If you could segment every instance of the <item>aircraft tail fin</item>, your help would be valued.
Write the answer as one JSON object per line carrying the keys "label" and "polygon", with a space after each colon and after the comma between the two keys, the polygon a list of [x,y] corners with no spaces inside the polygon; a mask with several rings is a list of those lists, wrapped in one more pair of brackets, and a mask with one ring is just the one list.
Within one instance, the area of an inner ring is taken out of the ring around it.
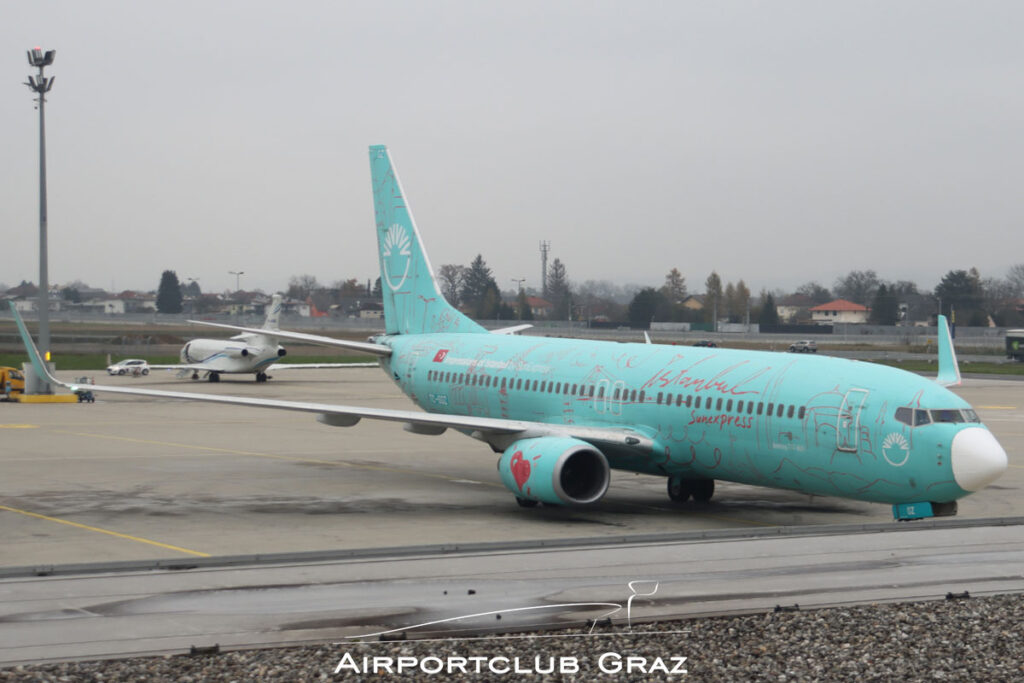
{"label": "aircraft tail fin", "polygon": [[282,296],[279,294],[273,294],[271,302],[267,308],[267,314],[265,322],[263,326],[264,330],[279,331],[279,322],[282,309]]}
{"label": "aircraft tail fin", "polygon": [[70,386],[56,379],[49,370],[49,366],[44,362],[13,301],[12,300],[9,304],[24,345],[29,356],[29,359],[38,377],[44,378],[51,384],[57,386]]}
{"label": "aircraft tail fin", "polygon": [[450,333],[486,333],[485,329],[449,304],[441,293],[386,146],[378,145],[369,149],[384,309],[385,329],[388,334],[411,334],[441,332]]}
{"label": "aircraft tail fin", "polygon": [[938,315],[938,374],[935,381],[943,386],[958,385],[962,382],[952,338],[947,320],[944,315]]}

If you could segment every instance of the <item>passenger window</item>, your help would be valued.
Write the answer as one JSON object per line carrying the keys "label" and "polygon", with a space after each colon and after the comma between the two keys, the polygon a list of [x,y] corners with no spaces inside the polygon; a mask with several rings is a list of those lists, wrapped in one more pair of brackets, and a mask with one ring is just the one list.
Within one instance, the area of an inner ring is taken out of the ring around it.
{"label": "passenger window", "polygon": [[774,403],[768,403],[767,406],[767,416],[769,417],[773,416],[774,407]]}
{"label": "passenger window", "polygon": [[738,401],[737,404],[737,412],[742,414],[744,406],[744,402],[742,401]]}
{"label": "passenger window", "polygon": [[663,392],[658,392],[656,398],[656,403],[657,405],[661,405],[663,401]]}
{"label": "passenger window", "polygon": [[695,408],[698,409],[701,407],[701,397],[696,397],[695,402]]}
{"label": "passenger window", "polygon": [[539,380],[533,380],[532,389],[532,391],[537,392],[538,390]]}
{"label": "passenger window", "polygon": [[764,406],[763,402],[758,402],[757,407],[757,415],[762,415]]}
{"label": "passenger window", "polygon": [[798,419],[803,420],[805,416],[805,407],[801,406],[799,410],[798,417]]}
{"label": "passenger window", "polygon": [[785,411],[785,406],[782,404],[777,404],[777,416],[779,417],[783,417],[784,409]]}
{"label": "passenger window", "polygon": [[733,400],[729,399],[726,404],[726,412],[731,412],[732,410],[733,404]]}
{"label": "passenger window", "polygon": [[640,390],[639,395],[639,402],[642,403],[645,401],[645,392]]}
{"label": "passenger window", "polygon": [[895,412],[895,419],[899,422],[909,425],[913,425],[913,409],[906,407],[898,407]]}
{"label": "passenger window", "polygon": [[749,401],[747,407],[747,411],[748,415],[749,415],[753,414],[754,408],[754,403],[753,401]]}
{"label": "passenger window", "polygon": [[716,403],[716,407],[714,408],[718,411],[721,411],[722,407],[723,399],[719,398]]}
{"label": "passenger window", "polygon": [[[593,398],[593,397],[595,393],[595,385],[591,385],[589,389],[589,397]],[[603,389],[602,387],[601,395],[603,396]]]}
{"label": "passenger window", "polygon": [[606,387],[602,386],[598,389],[597,396],[599,398],[604,398],[605,394],[605,388]]}
{"label": "passenger window", "polygon": [[787,413],[787,417],[791,419],[794,415],[794,411],[795,409],[793,405],[789,405],[788,408]]}
{"label": "passenger window", "polygon": [[687,395],[685,403],[686,403],[686,407],[690,408],[692,405],[692,395]]}
{"label": "passenger window", "polygon": [[619,398],[620,393],[620,389],[616,388],[613,395],[613,400],[618,400]]}

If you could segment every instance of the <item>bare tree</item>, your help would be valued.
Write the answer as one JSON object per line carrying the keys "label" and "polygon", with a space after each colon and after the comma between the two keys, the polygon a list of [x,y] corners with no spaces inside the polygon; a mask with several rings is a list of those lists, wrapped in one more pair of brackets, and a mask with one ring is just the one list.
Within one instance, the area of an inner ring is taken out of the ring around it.
{"label": "bare tree", "polygon": [[315,276],[307,274],[298,276],[292,276],[289,280],[289,286],[286,293],[288,297],[300,300],[305,300],[315,291],[321,287]]}
{"label": "bare tree", "polygon": [[450,264],[445,264],[440,267],[438,271],[438,278],[442,293],[450,304],[457,307],[460,303],[460,296],[465,280],[467,270],[465,266]]}

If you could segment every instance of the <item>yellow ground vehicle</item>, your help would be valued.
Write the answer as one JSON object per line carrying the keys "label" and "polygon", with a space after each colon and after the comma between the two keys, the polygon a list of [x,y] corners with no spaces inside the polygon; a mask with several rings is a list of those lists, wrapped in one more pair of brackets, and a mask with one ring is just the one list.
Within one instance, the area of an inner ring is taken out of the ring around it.
{"label": "yellow ground vehicle", "polygon": [[5,400],[10,400],[23,393],[25,388],[25,381],[23,373],[19,370],[12,367],[0,366],[0,399]]}

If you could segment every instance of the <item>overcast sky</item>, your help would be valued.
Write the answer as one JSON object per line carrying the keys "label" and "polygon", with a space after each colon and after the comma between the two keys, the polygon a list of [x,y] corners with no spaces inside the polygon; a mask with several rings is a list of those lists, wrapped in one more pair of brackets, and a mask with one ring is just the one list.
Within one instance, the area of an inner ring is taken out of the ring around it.
{"label": "overcast sky", "polygon": [[455,2],[28,2],[6,3],[0,25],[0,136],[0,216],[4,253],[0,282],[38,281],[38,131],[24,50],[36,46],[58,50],[47,108],[51,283],[81,280],[98,287],[155,289],[164,268],[198,281],[205,292],[233,289],[239,269],[243,288],[284,289],[290,276],[309,273],[323,282],[377,276],[367,146],[388,144],[434,265],[468,262],[481,252],[503,289],[516,277],[540,285],[539,240],[548,240],[575,282],[593,279],[660,285],[667,270],[677,266],[697,292],[713,268],[728,282],[743,278],[754,292],[818,280],[827,286],[851,269],[874,269],[885,279],[911,279],[931,289],[947,270],[977,266],[984,276],[1002,276],[1010,265],[1024,261],[1024,20],[1020,2]]}

